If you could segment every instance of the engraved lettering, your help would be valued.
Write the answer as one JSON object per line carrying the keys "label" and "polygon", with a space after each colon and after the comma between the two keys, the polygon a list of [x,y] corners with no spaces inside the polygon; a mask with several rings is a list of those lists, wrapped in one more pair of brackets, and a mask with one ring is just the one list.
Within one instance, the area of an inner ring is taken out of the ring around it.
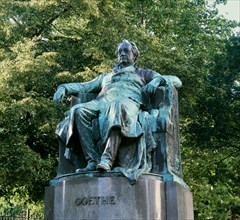
{"label": "engraved lettering", "polygon": [[115,205],[115,198],[116,197],[112,196],[110,198],[110,204]]}
{"label": "engraved lettering", "polygon": [[93,197],[96,198],[96,205],[100,204],[99,203],[100,197]]}
{"label": "engraved lettering", "polygon": [[88,204],[88,199],[85,197],[83,197],[81,203],[81,204],[85,206],[86,205]]}
{"label": "engraved lettering", "polygon": [[108,199],[107,198],[109,197],[101,197],[101,204],[104,205],[108,204]]}
{"label": "engraved lettering", "polygon": [[115,205],[116,203],[116,197],[114,196],[100,196],[96,197],[96,196],[94,197],[91,196],[87,197],[80,197],[76,198],[75,203],[76,206],[82,206],[99,205],[104,205],[102,206],[109,205]]}
{"label": "engraved lettering", "polygon": [[76,205],[79,206],[81,205],[81,199],[79,198],[77,198],[75,202]]}
{"label": "engraved lettering", "polygon": [[95,197],[89,197],[89,202],[88,203],[89,205],[93,205],[94,203],[93,198]]}

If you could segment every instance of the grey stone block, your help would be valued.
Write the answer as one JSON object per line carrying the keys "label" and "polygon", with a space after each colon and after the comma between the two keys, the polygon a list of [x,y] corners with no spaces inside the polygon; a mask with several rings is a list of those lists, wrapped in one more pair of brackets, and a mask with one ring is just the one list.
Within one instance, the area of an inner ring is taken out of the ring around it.
{"label": "grey stone block", "polygon": [[58,180],[60,181],[55,186],[47,187],[45,193],[45,220],[78,220],[82,219],[125,220],[140,220],[154,219],[159,220],[172,219],[193,219],[192,199],[191,194],[189,191],[177,183],[171,182],[163,182],[157,177],[149,175],[143,175],[137,182],[135,185],[131,185],[125,177],[80,177],[78,178],[69,176]]}
{"label": "grey stone block", "polygon": [[187,189],[183,187],[179,184],[175,182],[166,182],[165,185],[165,189],[166,215],[166,219],[169,220],[190,220],[194,219],[193,210],[193,204],[192,193]]}

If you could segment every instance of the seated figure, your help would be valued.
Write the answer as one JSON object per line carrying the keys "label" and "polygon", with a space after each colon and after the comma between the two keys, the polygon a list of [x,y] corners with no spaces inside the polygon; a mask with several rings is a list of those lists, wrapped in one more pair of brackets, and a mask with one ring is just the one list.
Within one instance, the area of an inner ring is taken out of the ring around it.
{"label": "seated figure", "polygon": [[[139,56],[139,52],[136,44],[127,40],[123,40],[119,45],[116,52],[119,62],[120,63],[113,68],[112,72],[107,74],[103,73],[92,81],[84,83],[69,83],[60,85],[54,95],[54,100],[57,102],[61,101],[65,95],[74,95],[80,97],[80,102],[72,106],[67,116],[58,126],[56,132],[59,137],[60,143],[60,162],[64,157],[75,163],[70,167],[64,165],[63,161],[60,166],[58,174],[63,174],[71,172],[74,168],[76,172],[109,171],[113,170],[122,173],[132,182],[136,181],[140,174],[154,170],[151,164],[156,164],[151,158],[159,140],[154,135],[161,120],[162,115],[165,117],[164,110],[159,112],[149,110],[149,102],[151,102],[152,97],[156,96],[156,91],[161,90],[173,92],[170,88],[182,86],[180,80],[170,76],[162,76],[158,73],[149,69],[141,69],[136,67],[136,61]],[[86,93],[92,93],[96,94],[85,102]],[[167,172],[169,168],[162,168],[162,172]],[[180,175],[182,170],[173,168],[176,172],[177,169]],[[162,157],[168,167],[167,160]],[[158,173],[160,168],[159,168],[155,167]],[[160,105],[155,108],[161,108]],[[156,120],[160,120],[158,124]],[[176,164],[180,164],[179,160]]]}

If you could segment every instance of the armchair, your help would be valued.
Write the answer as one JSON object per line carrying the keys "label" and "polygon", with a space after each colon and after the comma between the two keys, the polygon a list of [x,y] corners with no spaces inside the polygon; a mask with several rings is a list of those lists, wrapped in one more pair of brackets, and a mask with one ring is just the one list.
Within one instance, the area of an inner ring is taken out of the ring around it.
{"label": "armchair", "polygon": [[[179,119],[178,108],[178,95],[177,88],[180,88],[182,84],[178,77],[174,76],[162,76],[168,81],[168,85],[157,88],[156,93],[152,96],[148,96],[147,94],[143,94],[143,101],[144,105],[139,117],[147,117],[156,143],[156,148],[152,150],[151,155],[152,168],[150,172],[152,174],[160,175],[164,181],[176,181],[185,184],[182,180],[182,173],[180,149]],[[69,149],[65,148],[64,137],[59,139],[59,157],[58,176],[70,173],[74,173],[76,169],[86,167],[86,162],[83,153],[80,148]],[[77,94],[71,98],[71,106],[81,102],[86,102],[95,98],[98,94]],[[95,134],[94,138],[96,142],[100,142],[98,120],[93,120],[92,124],[94,128]],[[73,137],[71,141],[73,141],[75,145],[79,145],[77,138]],[[60,123],[62,125],[66,122],[67,118]],[[66,158],[66,153],[72,156]],[[70,153],[65,151],[71,151],[71,155]]]}

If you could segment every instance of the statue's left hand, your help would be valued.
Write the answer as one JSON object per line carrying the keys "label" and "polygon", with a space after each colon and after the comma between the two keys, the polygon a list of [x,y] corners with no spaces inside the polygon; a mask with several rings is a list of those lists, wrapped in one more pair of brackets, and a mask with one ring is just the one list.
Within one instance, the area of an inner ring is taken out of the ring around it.
{"label": "statue's left hand", "polygon": [[146,93],[153,94],[156,92],[156,87],[150,84],[145,85],[142,89],[142,92]]}

